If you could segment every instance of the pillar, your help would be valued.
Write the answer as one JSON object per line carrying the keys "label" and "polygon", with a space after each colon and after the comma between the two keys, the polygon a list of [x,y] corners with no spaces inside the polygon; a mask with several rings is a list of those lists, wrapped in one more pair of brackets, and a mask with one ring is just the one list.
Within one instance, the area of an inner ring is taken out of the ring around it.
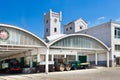
{"label": "pillar", "polygon": [[49,67],[48,60],[49,60],[48,56],[49,58],[49,48],[45,48],[47,49],[46,56],[46,61],[45,72],[48,73]]}
{"label": "pillar", "polygon": [[38,51],[40,51],[38,47],[37,50],[37,63],[40,63],[40,52]]}
{"label": "pillar", "polygon": [[107,66],[109,69],[109,51],[107,51]]}
{"label": "pillar", "polygon": [[32,55],[31,53],[30,58],[30,68],[34,67],[33,66]]}
{"label": "pillar", "polygon": [[66,58],[66,54],[64,54],[64,58]]}
{"label": "pillar", "polygon": [[95,65],[98,65],[98,55],[99,54],[95,53]]}
{"label": "pillar", "polygon": [[76,61],[78,61],[78,54],[76,53],[75,57],[76,55]]}
{"label": "pillar", "polygon": [[40,63],[40,55],[41,54],[37,53],[37,63]]}

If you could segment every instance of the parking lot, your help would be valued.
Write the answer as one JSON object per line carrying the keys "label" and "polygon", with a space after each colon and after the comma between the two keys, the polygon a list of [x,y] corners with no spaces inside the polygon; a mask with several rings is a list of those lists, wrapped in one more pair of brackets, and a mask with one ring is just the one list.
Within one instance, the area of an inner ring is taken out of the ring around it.
{"label": "parking lot", "polygon": [[91,69],[75,70],[71,71],[57,72],[51,72],[48,74],[43,73],[29,74],[24,74],[14,75],[16,74],[12,75],[2,75],[1,73],[0,80],[120,80],[120,69],[119,67],[115,68],[110,68],[100,67],[96,67],[98,68]]}

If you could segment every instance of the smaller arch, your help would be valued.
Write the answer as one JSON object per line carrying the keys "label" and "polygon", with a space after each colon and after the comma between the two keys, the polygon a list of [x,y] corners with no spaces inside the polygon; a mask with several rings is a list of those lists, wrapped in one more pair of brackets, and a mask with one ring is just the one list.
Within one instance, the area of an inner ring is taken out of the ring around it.
{"label": "smaller arch", "polygon": [[90,38],[94,40],[98,43],[102,45],[102,46],[106,48],[107,51],[111,50],[103,43],[103,42],[96,38],[92,36],[85,34],[68,34],[70,35],[66,35],[59,38],[53,41],[48,43],[48,46],[49,48],[54,44],[60,41],[61,40],[71,37],[78,36],[82,36],[88,38]]}

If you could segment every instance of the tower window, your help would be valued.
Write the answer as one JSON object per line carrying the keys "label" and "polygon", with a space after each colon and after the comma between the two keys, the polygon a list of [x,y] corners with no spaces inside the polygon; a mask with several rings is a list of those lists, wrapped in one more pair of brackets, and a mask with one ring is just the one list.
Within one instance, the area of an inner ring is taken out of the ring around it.
{"label": "tower window", "polygon": [[57,28],[54,28],[54,32],[57,32]]}
{"label": "tower window", "polygon": [[66,28],[66,31],[68,31],[68,28]]}
{"label": "tower window", "polygon": [[46,23],[48,23],[48,20],[46,20]]}
{"label": "tower window", "polygon": [[48,28],[47,27],[46,32],[48,32]]}
{"label": "tower window", "polygon": [[54,20],[55,24],[57,21],[56,17]]}
{"label": "tower window", "polygon": [[72,27],[70,27],[70,30],[72,30]]}

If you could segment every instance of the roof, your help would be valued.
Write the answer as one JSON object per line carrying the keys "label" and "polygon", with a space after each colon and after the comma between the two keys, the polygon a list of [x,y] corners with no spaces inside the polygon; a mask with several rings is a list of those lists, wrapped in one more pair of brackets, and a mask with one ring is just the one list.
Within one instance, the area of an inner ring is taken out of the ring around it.
{"label": "roof", "polygon": [[73,23],[79,20],[81,20],[85,22],[87,25],[87,22],[82,18],[78,18],[80,19],[77,19],[65,24],[66,25]]}
{"label": "roof", "polygon": [[5,24],[0,24],[0,26],[3,26],[16,29],[20,30],[24,32],[33,36],[37,39],[41,41],[46,47],[47,45],[41,38],[27,30],[24,29],[16,26]]}
{"label": "roof", "polygon": [[101,41],[98,39],[90,35],[86,34],[68,34],[70,35],[65,35],[54,40],[48,43],[48,45],[49,47],[58,41],[59,41],[65,38],[73,36],[84,36],[89,37],[97,41],[103,45],[109,52],[110,48]]}
{"label": "roof", "polygon": [[59,34],[55,35],[49,36],[48,35],[47,40],[50,42],[59,38],[65,35],[66,34]]}

